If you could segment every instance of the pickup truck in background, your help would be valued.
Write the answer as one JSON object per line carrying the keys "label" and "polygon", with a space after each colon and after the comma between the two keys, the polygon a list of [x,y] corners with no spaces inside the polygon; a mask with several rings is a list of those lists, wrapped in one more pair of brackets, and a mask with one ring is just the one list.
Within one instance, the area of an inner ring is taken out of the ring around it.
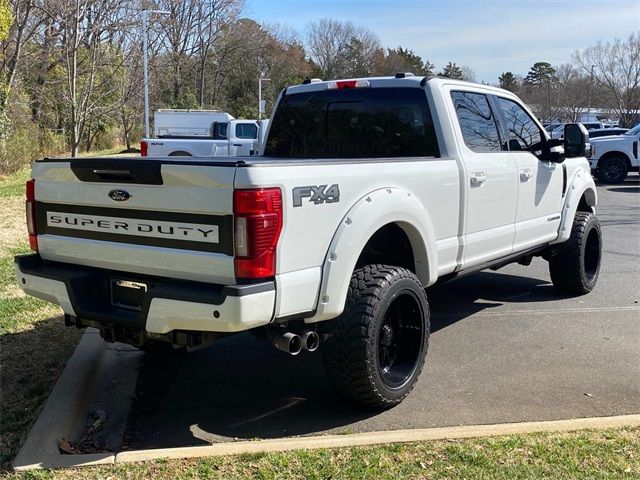
{"label": "pickup truck in background", "polygon": [[161,136],[157,138],[141,140],[141,155],[147,157],[181,156],[204,157],[235,156],[248,156],[257,154],[260,147],[260,142],[268,121],[246,120],[237,120],[233,119],[226,121],[214,121],[209,126],[207,136],[201,135],[184,137],[176,136]]}
{"label": "pickup truck in background", "polygon": [[591,154],[589,160],[592,169],[596,177],[600,180],[607,183],[622,183],[626,178],[630,170],[637,170],[640,166],[640,162],[638,150],[638,145],[640,141],[640,124],[621,135],[609,136],[595,138],[590,140],[591,148]]}
{"label": "pickup truck in background", "polygon": [[67,326],[99,328],[104,340],[126,342],[144,349],[155,345],[194,350],[237,332],[253,330],[290,355],[320,349],[327,376],[340,394],[360,404],[385,408],[398,404],[409,394],[424,367],[430,331],[430,314],[426,288],[437,282],[451,280],[486,268],[497,269],[514,261],[528,266],[534,256],[548,260],[552,285],[568,295],[582,295],[592,291],[598,279],[602,247],[601,227],[595,214],[596,190],[585,155],[589,135],[581,124],[565,125],[564,141],[549,139],[537,118],[511,91],[455,80],[399,74],[392,77],[307,82],[286,88],[278,98],[259,157],[242,157],[43,159],[35,163],[25,191],[29,242],[35,253],[15,257],[17,280],[26,293],[61,305]]}

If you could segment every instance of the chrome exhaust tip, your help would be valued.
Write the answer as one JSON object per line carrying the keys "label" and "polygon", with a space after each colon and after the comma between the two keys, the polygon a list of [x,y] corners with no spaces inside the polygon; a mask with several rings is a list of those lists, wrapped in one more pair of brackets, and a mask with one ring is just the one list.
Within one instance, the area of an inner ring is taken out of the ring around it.
{"label": "chrome exhaust tip", "polygon": [[302,343],[304,349],[310,352],[316,351],[319,347],[320,343],[320,338],[317,332],[311,330],[307,330],[301,335]]}
{"label": "chrome exhaust tip", "polygon": [[299,335],[289,332],[279,334],[273,337],[272,342],[275,347],[279,350],[292,355],[298,355],[301,351],[303,347],[303,343],[302,339]]}

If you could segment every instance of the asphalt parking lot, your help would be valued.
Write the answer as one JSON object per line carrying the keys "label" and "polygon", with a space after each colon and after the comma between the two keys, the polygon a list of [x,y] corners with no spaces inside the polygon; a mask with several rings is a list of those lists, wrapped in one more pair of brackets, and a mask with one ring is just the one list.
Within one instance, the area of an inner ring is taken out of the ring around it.
{"label": "asphalt parking lot", "polygon": [[327,433],[348,433],[418,427],[445,426],[560,419],[640,413],[640,201],[640,184],[635,173],[622,185],[598,187],[599,200],[598,215],[603,226],[604,256],[598,285],[590,295],[576,298],[562,297],[551,286],[546,262],[536,258],[530,267],[511,265],[496,272],[481,272],[452,283],[431,288],[428,292],[432,310],[432,333],[426,367],[416,388],[400,406],[385,412],[361,410],[342,401],[332,392],[324,375],[319,352],[290,357],[247,334],[226,338],[206,350],[170,358],[144,355],[125,437],[125,448],[175,447],[241,439],[268,438]]}

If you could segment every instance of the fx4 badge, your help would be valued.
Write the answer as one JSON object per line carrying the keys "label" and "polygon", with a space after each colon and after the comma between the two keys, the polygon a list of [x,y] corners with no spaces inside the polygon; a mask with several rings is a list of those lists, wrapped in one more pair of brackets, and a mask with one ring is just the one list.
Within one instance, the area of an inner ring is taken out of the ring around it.
{"label": "fx4 badge", "polygon": [[334,184],[328,187],[327,185],[313,186],[307,186],[295,187],[293,190],[293,207],[301,207],[303,199],[307,198],[316,205],[327,203],[334,203],[339,202],[340,193],[338,184]]}

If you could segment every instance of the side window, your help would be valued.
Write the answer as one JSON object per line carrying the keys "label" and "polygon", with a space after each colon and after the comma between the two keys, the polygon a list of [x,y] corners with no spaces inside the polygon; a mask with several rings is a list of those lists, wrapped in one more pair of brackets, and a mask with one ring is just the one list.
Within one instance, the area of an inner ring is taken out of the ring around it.
{"label": "side window", "polygon": [[492,112],[486,95],[482,94],[467,92],[454,91],[451,94],[462,133],[465,143],[470,149],[476,152],[492,152],[502,150],[501,143],[496,122]]}
{"label": "side window", "polygon": [[538,126],[524,109],[516,102],[501,97],[497,97],[498,104],[504,118],[509,135],[508,145],[510,150],[515,151],[532,151],[541,148],[542,134]]}
{"label": "side window", "polygon": [[225,140],[227,139],[227,135],[228,123],[215,122],[214,121],[212,130],[212,135],[215,140]]}
{"label": "side window", "polygon": [[236,138],[245,139],[257,139],[257,125],[253,124],[236,124]]}

